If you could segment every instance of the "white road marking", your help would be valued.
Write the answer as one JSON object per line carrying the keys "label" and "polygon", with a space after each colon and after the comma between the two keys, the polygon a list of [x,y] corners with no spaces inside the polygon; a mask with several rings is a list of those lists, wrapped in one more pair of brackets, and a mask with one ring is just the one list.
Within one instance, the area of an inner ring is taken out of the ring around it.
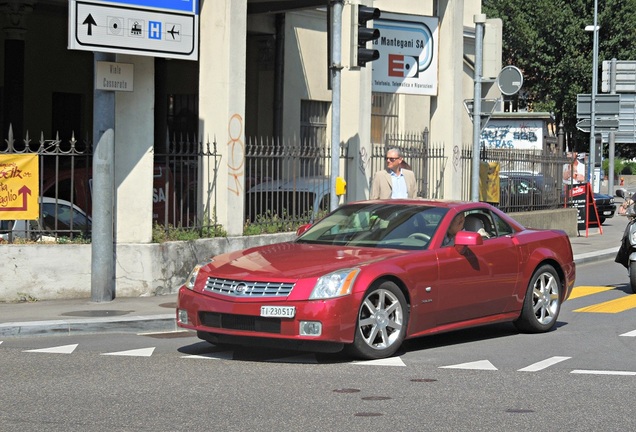
{"label": "white road marking", "polygon": [[619,335],[621,336],[632,337],[636,337],[636,330],[635,330]]}
{"label": "white road marking", "polygon": [[149,357],[153,354],[155,347],[147,348],[129,350],[117,352],[107,353],[102,353],[101,355],[124,356],[130,356]]}
{"label": "white road marking", "polygon": [[47,348],[39,349],[25,350],[22,352],[29,352],[48,353],[67,354],[71,354],[76,348],[79,344],[73,344],[67,345]]}
{"label": "white road marking", "polygon": [[197,355],[186,355],[180,357],[182,358],[202,359],[223,360],[233,360],[233,351],[227,351],[225,352],[219,352]]}
{"label": "white road marking", "polygon": [[498,370],[492,363],[487,360],[483,360],[479,361],[472,362],[459,364],[456,365],[442,366],[439,368],[459,369],[480,370]]}
{"label": "white road marking", "polygon": [[569,373],[578,374],[582,374],[605,375],[611,375],[632,376],[636,376],[636,372],[628,371],[618,371],[596,370],[574,370]]}
{"label": "white road marking", "polygon": [[360,361],[353,362],[350,364],[359,365],[386,366],[406,366],[400,357],[390,357],[392,358],[378,359],[376,360]]}
{"label": "white road marking", "polygon": [[545,360],[535,363],[524,368],[517,370],[524,372],[534,372],[545,369],[553,365],[566,360],[570,359],[571,357],[554,356]]}

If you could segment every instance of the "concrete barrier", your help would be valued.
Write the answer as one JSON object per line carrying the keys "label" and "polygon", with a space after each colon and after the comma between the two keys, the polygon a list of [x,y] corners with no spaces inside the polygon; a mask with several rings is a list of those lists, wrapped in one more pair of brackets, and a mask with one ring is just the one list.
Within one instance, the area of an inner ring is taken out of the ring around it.
{"label": "concrete barrier", "polygon": [[[209,257],[223,253],[260,245],[289,241],[295,238],[295,233],[206,239],[156,244],[117,244],[115,257],[116,297],[151,296],[176,293],[195,264]],[[22,299],[41,300],[83,298],[91,298],[91,244],[2,244],[0,248],[3,263],[0,273],[0,302],[14,302]],[[509,214],[525,227],[559,229],[563,230],[571,237],[577,236],[576,210],[571,208]]]}

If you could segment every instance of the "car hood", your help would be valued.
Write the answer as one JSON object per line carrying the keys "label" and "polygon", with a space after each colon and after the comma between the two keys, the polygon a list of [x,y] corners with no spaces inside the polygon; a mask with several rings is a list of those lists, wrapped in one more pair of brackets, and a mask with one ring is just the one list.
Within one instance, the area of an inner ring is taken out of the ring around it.
{"label": "car hood", "polygon": [[296,280],[301,278],[318,277],[335,270],[363,265],[408,253],[401,250],[381,248],[369,248],[334,246],[288,242],[257,247],[221,255],[214,257],[214,261],[203,268],[201,272],[210,273],[219,278],[250,280]]}

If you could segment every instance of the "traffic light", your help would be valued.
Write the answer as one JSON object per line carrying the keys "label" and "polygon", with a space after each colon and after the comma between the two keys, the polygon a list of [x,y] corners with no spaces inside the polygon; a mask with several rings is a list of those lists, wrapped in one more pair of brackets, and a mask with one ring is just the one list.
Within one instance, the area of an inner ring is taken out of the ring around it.
{"label": "traffic light", "polygon": [[367,22],[379,18],[381,14],[380,9],[359,5],[352,5],[352,20],[351,51],[351,66],[365,67],[367,62],[379,59],[379,51],[374,49],[368,49],[366,46],[367,42],[377,40],[380,36],[380,30],[367,27]]}

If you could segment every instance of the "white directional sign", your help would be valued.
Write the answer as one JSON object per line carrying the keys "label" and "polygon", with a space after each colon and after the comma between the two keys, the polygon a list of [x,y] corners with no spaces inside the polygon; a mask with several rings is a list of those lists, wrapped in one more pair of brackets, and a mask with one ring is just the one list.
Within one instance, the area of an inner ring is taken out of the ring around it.
{"label": "white directional sign", "polygon": [[69,4],[69,35],[68,44],[71,49],[130,54],[191,60],[198,60],[198,11],[194,0],[123,0],[119,2],[71,0]]}

